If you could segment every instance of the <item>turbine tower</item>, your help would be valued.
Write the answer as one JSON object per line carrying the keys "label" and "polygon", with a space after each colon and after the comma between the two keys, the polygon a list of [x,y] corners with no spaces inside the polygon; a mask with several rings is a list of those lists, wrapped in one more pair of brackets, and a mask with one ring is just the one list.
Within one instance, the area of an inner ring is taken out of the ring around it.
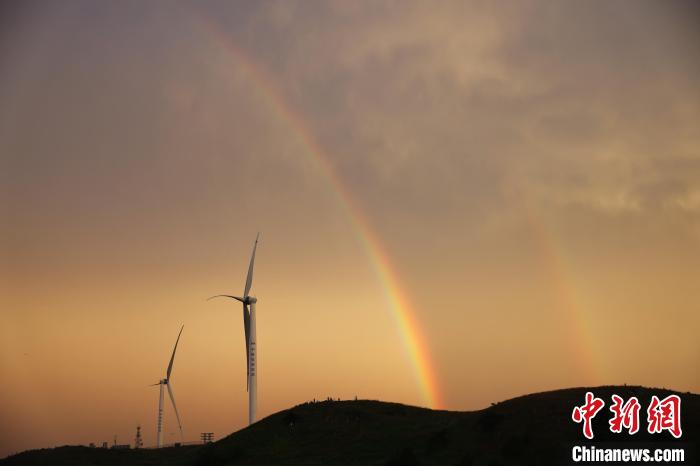
{"label": "turbine tower", "polygon": [[157,448],[161,448],[162,444],[163,410],[164,386],[167,388],[177,419],[181,438],[183,437],[182,428],[173,393],[170,379],[175,355],[180,336],[184,328],[184,324],[180,330],[167,369],[165,378],[160,380],[158,383],[151,385],[154,386],[158,385],[160,389],[158,414],[157,423]]}
{"label": "turbine tower", "polygon": [[218,297],[225,297],[234,299],[240,301],[243,307],[243,318],[246,348],[247,370],[247,389],[249,397],[249,424],[253,424],[256,420],[257,400],[256,354],[256,306],[257,298],[249,295],[252,284],[255,255],[259,237],[258,232],[254,245],[249,265],[243,296],[223,295],[211,296],[208,300]]}

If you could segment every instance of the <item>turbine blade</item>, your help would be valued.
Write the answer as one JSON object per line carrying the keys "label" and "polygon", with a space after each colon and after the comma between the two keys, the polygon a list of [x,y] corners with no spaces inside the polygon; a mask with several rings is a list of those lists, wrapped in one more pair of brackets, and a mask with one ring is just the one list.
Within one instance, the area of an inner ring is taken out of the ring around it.
{"label": "turbine blade", "polygon": [[173,351],[167,370],[166,376],[166,380],[168,380],[169,382],[171,372],[172,370],[175,354],[179,340],[181,334],[183,329],[184,329],[184,325],[183,325],[178,335]]}
{"label": "turbine blade", "polygon": [[147,386],[157,386],[161,384],[159,381],[158,383],[149,385]]}
{"label": "turbine blade", "polygon": [[252,285],[253,273],[254,263],[256,250],[259,237],[259,233],[258,232],[255,242],[251,258],[247,275],[245,288],[243,298],[248,297],[250,289]]}
{"label": "turbine blade", "polygon": [[246,356],[246,371],[247,375],[246,380],[246,389],[248,392],[249,376],[249,346],[250,340],[249,342],[250,326],[250,313],[248,309],[246,304],[244,302],[243,307],[244,330],[245,334]]}
{"label": "turbine blade", "polygon": [[207,297],[207,301],[208,301],[217,297],[226,297],[238,300],[238,301],[242,302],[244,301],[243,298],[235,296],[229,295],[216,295],[208,298]]}
{"label": "turbine blade", "polygon": [[170,382],[169,381],[166,385],[168,389],[169,396],[171,400],[176,416],[181,436],[181,439],[183,436],[182,427],[179,415],[175,401],[173,393]]}

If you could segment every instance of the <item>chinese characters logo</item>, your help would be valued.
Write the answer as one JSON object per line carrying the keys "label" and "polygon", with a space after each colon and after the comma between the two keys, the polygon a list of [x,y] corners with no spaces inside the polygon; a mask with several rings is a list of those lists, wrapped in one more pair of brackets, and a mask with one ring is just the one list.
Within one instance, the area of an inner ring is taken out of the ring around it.
{"label": "chinese characters logo", "polygon": [[[654,394],[647,409],[647,432],[653,434],[668,431],[676,438],[680,438],[682,434],[681,423],[681,401],[679,395],[670,395],[661,400]],[[611,398],[613,402],[609,409],[613,413],[613,417],[608,421],[610,431],[614,433],[621,433],[625,428],[631,436],[639,431],[639,414],[641,406],[637,397],[631,397],[627,401],[614,393]],[[577,423],[582,423],[583,434],[588,439],[593,439],[592,419],[605,407],[605,402],[600,398],[595,397],[590,391],[585,394],[585,401],[583,405],[574,407],[572,414],[572,420]]]}

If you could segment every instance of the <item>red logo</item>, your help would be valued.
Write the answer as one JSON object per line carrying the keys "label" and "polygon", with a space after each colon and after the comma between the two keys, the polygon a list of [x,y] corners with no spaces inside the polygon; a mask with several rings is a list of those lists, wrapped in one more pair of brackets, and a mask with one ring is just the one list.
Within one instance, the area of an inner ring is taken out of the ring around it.
{"label": "red logo", "polygon": [[[662,400],[653,395],[647,410],[647,431],[651,434],[660,433],[665,430],[669,432],[676,438],[680,438],[682,434],[681,423],[681,398],[677,395],[670,395]],[[614,415],[608,422],[610,431],[614,433],[621,433],[623,429],[627,429],[628,434],[632,435],[638,432],[640,427],[639,421],[640,403],[636,397],[631,397],[626,401],[616,394],[612,394],[613,403],[609,409]],[[582,427],[584,436],[589,439],[593,439],[592,420],[605,405],[603,400],[594,396],[592,392],[586,392],[584,405],[574,407],[572,414],[572,420],[577,423],[583,423]]]}
{"label": "red logo", "polygon": [[647,410],[648,420],[648,433],[659,433],[666,429],[676,438],[680,438],[682,434],[680,419],[680,411],[681,401],[679,395],[670,395],[660,401],[657,396],[652,396],[651,402]]}
{"label": "red logo", "polygon": [[572,418],[574,422],[579,423],[583,422],[583,432],[585,437],[589,439],[593,439],[592,420],[595,416],[603,407],[605,403],[602,399],[596,398],[594,396],[591,392],[586,392],[586,403],[582,406],[576,406],[572,413]]}
{"label": "red logo", "polygon": [[623,427],[627,429],[630,435],[635,434],[639,429],[639,415],[640,405],[636,397],[631,397],[627,402],[623,404],[623,399],[617,395],[613,394],[612,397],[614,403],[610,408],[614,415],[612,419],[609,422],[611,432],[620,433]]}

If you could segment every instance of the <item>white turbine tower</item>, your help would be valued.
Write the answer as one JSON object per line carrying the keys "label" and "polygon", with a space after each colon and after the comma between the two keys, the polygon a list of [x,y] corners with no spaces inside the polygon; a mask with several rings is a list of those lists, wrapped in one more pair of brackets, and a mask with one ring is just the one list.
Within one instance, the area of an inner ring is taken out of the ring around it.
{"label": "white turbine tower", "polygon": [[243,296],[241,297],[230,295],[218,295],[208,298],[208,300],[218,297],[228,297],[240,301],[243,306],[243,318],[246,348],[247,366],[247,389],[249,396],[249,424],[253,424],[256,420],[257,400],[256,356],[256,306],[257,298],[249,295],[252,284],[254,263],[256,250],[259,237],[259,233],[257,234],[251,257],[246,280]]}
{"label": "white turbine tower", "polygon": [[164,386],[166,386],[177,418],[181,439],[183,438],[182,428],[173,393],[170,379],[175,355],[180,336],[185,325],[183,325],[178,335],[169,364],[168,365],[165,378],[160,380],[158,383],[151,385],[154,386],[158,385],[160,389],[158,414],[157,423],[157,446],[159,449],[162,445],[163,411]]}

